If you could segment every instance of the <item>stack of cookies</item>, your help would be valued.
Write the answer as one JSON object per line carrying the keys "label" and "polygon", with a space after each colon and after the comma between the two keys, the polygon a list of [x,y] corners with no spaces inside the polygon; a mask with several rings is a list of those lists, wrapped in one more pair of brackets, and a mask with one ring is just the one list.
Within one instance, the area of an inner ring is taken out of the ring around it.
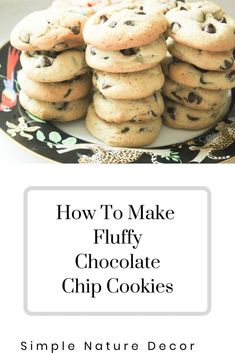
{"label": "stack of cookies", "polygon": [[11,36],[11,42],[13,46],[22,51],[21,62],[23,70],[19,71],[18,78],[21,89],[19,97],[21,105],[32,114],[44,120],[54,120],[63,122],[76,120],[82,118],[86,115],[89,102],[88,96],[91,84],[91,80],[85,60],[85,51],[83,37],[83,28],[87,18],[79,13],[76,9],[57,10],[48,9],[42,11],[34,12],[23,19],[13,30]]}
{"label": "stack of cookies", "polygon": [[167,22],[163,14],[155,7],[149,7],[135,1],[133,1],[107,7],[99,11],[87,21],[84,30],[84,38],[87,44],[86,57],[87,64],[94,69],[93,76],[93,82],[96,90],[93,97],[93,102],[89,108],[86,122],[87,128],[92,135],[106,143],[113,146],[132,147],[139,147],[151,143],[158,135],[162,124],[161,115],[164,110],[164,105],[160,90],[164,83],[164,76],[159,63],[165,57],[167,49],[165,40],[162,34],[167,30]]}
{"label": "stack of cookies", "polygon": [[163,90],[165,96],[167,97],[165,101],[166,107],[164,114],[164,123],[169,126],[174,128],[191,129],[200,129],[209,127],[213,125],[223,116],[228,105],[230,89],[235,87],[235,65],[234,58],[235,36],[235,21],[230,17],[218,6],[210,2],[204,1],[205,2],[187,3],[179,2],[177,7],[169,11],[166,15],[169,26],[168,34],[172,38],[168,40],[168,49],[171,55],[164,60],[163,69],[167,77]]}

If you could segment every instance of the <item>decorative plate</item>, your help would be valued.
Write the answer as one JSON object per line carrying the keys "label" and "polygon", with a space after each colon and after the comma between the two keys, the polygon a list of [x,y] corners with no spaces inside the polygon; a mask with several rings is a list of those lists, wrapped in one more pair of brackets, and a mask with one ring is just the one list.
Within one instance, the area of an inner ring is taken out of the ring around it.
{"label": "decorative plate", "polygon": [[231,103],[228,112],[220,123],[211,129],[198,132],[187,132],[180,130],[175,130],[164,127],[162,132],[156,143],[146,148],[141,149],[119,148],[114,148],[103,144],[88,134],[84,127],[84,122],[78,122],[63,124],[55,124],[43,121],[32,115],[23,109],[18,102],[18,97],[19,87],[16,78],[17,71],[20,69],[19,56],[19,52],[12,48],[8,42],[0,51],[0,128],[13,139],[28,149],[42,156],[57,162],[64,163],[156,163],[217,163],[235,160],[235,91],[233,89]]}

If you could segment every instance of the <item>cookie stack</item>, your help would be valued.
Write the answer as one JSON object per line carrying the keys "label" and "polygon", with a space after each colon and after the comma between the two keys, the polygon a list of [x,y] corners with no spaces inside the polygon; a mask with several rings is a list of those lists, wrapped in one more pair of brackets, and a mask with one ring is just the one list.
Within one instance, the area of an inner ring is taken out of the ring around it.
{"label": "cookie stack", "polygon": [[64,122],[80,119],[86,115],[89,102],[88,95],[91,85],[91,80],[85,60],[85,48],[80,45],[84,44],[82,32],[87,18],[79,13],[75,9],[57,10],[48,9],[42,11],[34,12],[23,19],[13,30],[11,36],[11,42],[13,46],[22,51],[21,59],[22,69],[18,75],[18,79],[21,89],[19,97],[21,105],[32,114],[44,120],[54,120]]}
{"label": "cookie stack", "polygon": [[209,127],[213,125],[223,116],[228,105],[230,89],[235,87],[235,64],[234,60],[235,34],[235,21],[230,17],[218,6],[210,2],[204,1],[205,2],[187,3],[179,3],[177,7],[169,11],[166,15],[168,21],[169,27],[168,33],[170,37],[168,45],[168,49],[171,55],[166,58],[163,63],[163,70],[167,77],[163,90],[165,96],[167,97],[165,101],[166,107],[164,114],[164,123],[169,126],[174,128],[191,129],[200,129]]}
{"label": "cookie stack", "polygon": [[99,11],[87,21],[84,30],[84,38],[87,44],[86,57],[87,64],[94,69],[93,76],[93,82],[96,89],[93,98],[93,102],[89,108],[86,123],[88,131],[97,138],[112,146],[133,147],[143,146],[152,142],[158,135],[162,124],[161,115],[164,109],[164,103],[159,91],[164,83],[164,76],[159,63],[165,57],[167,49],[165,40],[161,34],[167,29],[167,22],[163,14],[155,7],[149,7],[135,1],[107,7]]}

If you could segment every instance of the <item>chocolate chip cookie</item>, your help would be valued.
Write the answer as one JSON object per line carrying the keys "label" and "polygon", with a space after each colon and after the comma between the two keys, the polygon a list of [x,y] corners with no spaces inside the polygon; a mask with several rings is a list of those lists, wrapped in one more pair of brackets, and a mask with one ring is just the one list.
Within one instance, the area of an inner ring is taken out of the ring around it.
{"label": "chocolate chip cookie", "polygon": [[86,55],[86,60],[88,65],[93,68],[107,72],[120,73],[141,71],[155,66],[166,56],[167,49],[165,40],[161,35],[158,39],[144,46],[131,48],[115,51],[105,51],[94,47],[90,45],[87,46]]}
{"label": "chocolate chip cookie", "polygon": [[162,87],[164,83],[164,76],[160,65],[150,69],[138,72],[117,74],[113,73],[107,73],[100,71],[95,71],[93,75],[93,81],[94,85],[105,97],[113,99],[138,99],[147,97],[151,95]]}
{"label": "chocolate chip cookie", "polygon": [[11,34],[11,44],[16,48],[23,51],[39,51],[43,50],[48,51],[61,51],[78,46],[83,43],[83,29],[84,25],[88,18],[80,13],[79,14],[79,9],[71,9],[50,9],[34,12],[30,14],[23,19],[16,25]]}
{"label": "chocolate chip cookie", "polygon": [[178,42],[191,47],[198,49],[217,52],[226,51],[235,48],[235,21],[230,16],[225,13],[225,11],[215,4],[208,1],[201,1],[203,2],[189,3],[185,3],[182,7],[181,3],[175,8],[167,12],[166,16],[169,26],[168,35]]}
{"label": "chocolate chip cookie", "polygon": [[135,122],[113,123],[109,123],[100,118],[96,113],[94,109],[93,105],[90,105],[88,111],[86,119],[86,126],[89,132],[98,139],[109,145],[119,147],[141,147],[149,144],[153,142],[158,135],[160,131],[162,124],[162,119],[160,118],[143,122]]}
{"label": "chocolate chip cookie", "polygon": [[28,96],[37,100],[53,103],[70,102],[87,96],[90,90],[91,84],[91,80],[90,75],[84,75],[80,76],[73,80],[55,83],[43,83],[34,81],[28,78],[24,71],[22,69],[18,74],[18,82],[21,88],[26,94]]}
{"label": "chocolate chip cookie", "polygon": [[22,91],[21,91],[19,95],[20,104],[24,107],[23,108],[30,112],[30,113],[43,120],[50,120],[62,122],[74,121],[85,117],[89,103],[89,99],[86,97],[72,102],[50,103],[43,102],[29,97]]}
{"label": "chocolate chip cookie", "polygon": [[221,91],[214,90],[214,91],[201,88],[191,88],[177,83],[168,78],[167,78],[163,87],[163,92],[165,96],[176,102],[193,109],[200,110],[216,110],[222,105],[224,105],[228,98],[228,94],[229,94],[228,90],[219,90]]}
{"label": "chocolate chip cookie", "polygon": [[88,69],[85,60],[85,56],[84,52],[79,50],[72,49],[60,53],[56,52],[47,52],[43,51],[29,52],[23,52],[21,56],[21,62],[23,69],[29,78],[36,81],[41,82],[59,82],[73,79],[87,72]]}
{"label": "chocolate chip cookie", "polygon": [[164,124],[170,127],[178,129],[194,130],[198,130],[210,127],[217,123],[223,116],[225,112],[228,101],[227,99],[226,103],[216,110],[197,110],[184,106],[169,99],[165,99],[165,110],[163,114],[163,120]]}
{"label": "chocolate chip cookie", "polygon": [[203,50],[192,48],[179,43],[170,38],[168,40],[168,49],[171,54],[175,57],[185,62],[190,63],[198,67],[206,70],[219,71],[235,70],[235,49],[230,50],[221,52],[214,52]]}
{"label": "chocolate chip cookie", "polygon": [[137,100],[120,100],[108,99],[104,97],[101,93],[97,91],[93,97],[93,102],[94,108],[98,116],[104,120],[108,122],[121,123],[126,121],[145,122],[159,118],[160,118],[164,110],[164,103],[160,92],[155,92],[155,94],[149,97]]}
{"label": "chocolate chip cookie", "polygon": [[139,47],[154,41],[167,29],[167,22],[163,14],[155,7],[150,7],[144,4],[141,4],[137,1],[130,1],[128,2],[123,2],[120,4],[107,7],[99,11],[87,21],[84,30],[84,38],[87,44],[89,44],[97,48],[105,50],[120,50]]}
{"label": "chocolate chip cookie", "polygon": [[174,81],[178,83],[189,87],[196,88],[202,88],[210,90],[227,90],[235,87],[235,71],[232,70],[223,72],[203,70],[193,65],[174,59],[173,57],[167,56],[162,63],[162,67],[165,74]]}

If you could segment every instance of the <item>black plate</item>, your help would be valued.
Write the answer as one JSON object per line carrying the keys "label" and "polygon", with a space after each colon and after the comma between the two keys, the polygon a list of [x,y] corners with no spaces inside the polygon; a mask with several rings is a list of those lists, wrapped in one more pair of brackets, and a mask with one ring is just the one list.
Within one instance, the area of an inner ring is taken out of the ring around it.
{"label": "black plate", "polygon": [[161,148],[134,149],[124,148],[113,148],[109,146],[87,142],[71,135],[66,134],[49,122],[45,122],[33,116],[22,108],[18,102],[18,94],[19,88],[16,79],[16,73],[20,68],[19,57],[19,53],[7,43],[0,51],[0,91],[1,95],[0,106],[0,128],[19,144],[36,153],[51,160],[62,163],[169,163],[218,163],[232,161],[235,157],[235,89],[232,93],[232,102],[229,111],[226,115],[223,120],[210,130],[198,137],[182,143],[165,146]]}

